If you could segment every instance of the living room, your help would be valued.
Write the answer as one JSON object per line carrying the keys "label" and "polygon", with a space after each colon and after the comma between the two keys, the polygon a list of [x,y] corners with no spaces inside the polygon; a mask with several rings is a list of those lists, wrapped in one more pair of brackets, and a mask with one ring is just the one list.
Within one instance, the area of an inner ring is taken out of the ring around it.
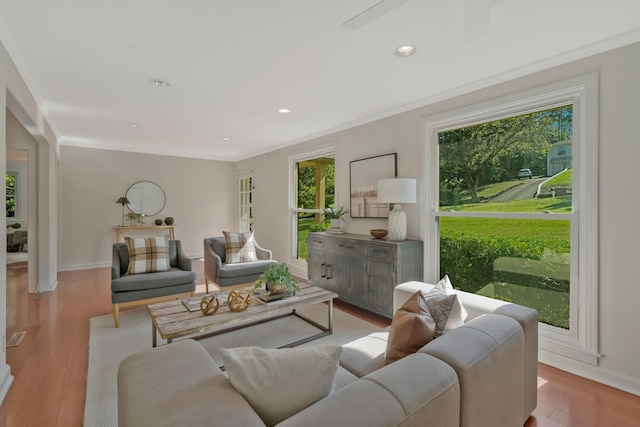
{"label": "living room", "polygon": [[[57,145],[55,137],[24,81],[3,48],[2,68],[9,71],[0,78],[8,93],[3,103],[8,112],[7,135],[10,126],[39,123],[43,136],[33,137],[33,141],[52,145],[40,156],[46,167],[43,179],[49,191],[42,201],[43,214],[40,231],[44,238],[34,250],[40,251],[40,292],[55,291],[55,273],[110,266],[113,227],[121,223],[121,206],[115,203],[135,181],[146,180],[157,182],[166,193],[166,206],[157,217],[173,216],[176,221],[176,237],[182,241],[186,253],[193,258],[202,258],[202,239],[236,227],[236,182],[239,175],[251,173],[255,188],[253,193],[254,227],[259,244],[272,249],[275,259],[291,262],[291,234],[289,193],[291,157],[329,150],[336,152],[336,198],[343,205],[349,200],[349,161],[393,152],[398,154],[398,176],[419,178],[424,176],[425,119],[467,106],[522,92],[594,72],[598,73],[599,86],[598,235],[598,284],[597,319],[598,364],[591,365],[548,353],[546,363],[640,396],[640,372],[636,363],[640,350],[640,343],[628,338],[634,334],[630,320],[640,293],[635,284],[634,251],[640,232],[635,224],[639,201],[633,195],[637,193],[629,172],[636,170],[640,156],[634,122],[640,113],[637,101],[640,89],[636,76],[640,74],[640,44],[637,39],[613,49],[600,48],[602,52],[572,60],[560,60],[553,66],[537,65],[496,82],[488,80],[467,93],[452,94],[444,99],[401,111],[396,114],[315,137],[262,154],[235,161],[212,160],[81,147],[68,144]],[[418,203],[403,206],[407,214],[407,233],[410,238],[425,240],[423,221],[425,193],[418,193]],[[367,234],[371,228],[386,228],[386,221],[378,219],[350,220],[347,226],[350,233]],[[5,286],[0,287],[0,317],[6,318]],[[437,281],[437,271],[425,270],[425,282]],[[423,177],[417,189],[427,188]]]}

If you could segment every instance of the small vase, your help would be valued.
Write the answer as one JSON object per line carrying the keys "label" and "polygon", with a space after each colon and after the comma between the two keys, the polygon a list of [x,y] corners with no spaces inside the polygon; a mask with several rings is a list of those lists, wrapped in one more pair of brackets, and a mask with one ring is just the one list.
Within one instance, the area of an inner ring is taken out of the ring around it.
{"label": "small vase", "polygon": [[341,223],[340,219],[332,219],[330,220],[331,228],[340,228]]}
{"label": "small vase", "polygon": [[174,221],[174,218],[172,217],[166,217],[165,220],[165,224],[169,225],[173,225]]}
{"label": "small vase", "polygon": [[159,226],[162,225],[162,220],[160,219],[156,219],[155,222],[155,224]]}

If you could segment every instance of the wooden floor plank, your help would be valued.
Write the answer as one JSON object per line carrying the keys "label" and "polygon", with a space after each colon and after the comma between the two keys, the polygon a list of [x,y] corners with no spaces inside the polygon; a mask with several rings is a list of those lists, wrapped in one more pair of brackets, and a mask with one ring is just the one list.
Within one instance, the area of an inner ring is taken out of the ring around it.
{"label": "wooden floor plank", "polygon": [[[43,426],[80,427],[83,423],[88,361],[89,318],[112,313],[110,286],[110,268],[99,268],[59,273],[57,290],[40,298],[27,292],[27,269],[25,263],[7,268],[7,337],[13,332],[27,330],[27,335],[19,346],[7,349],[7,360],[15,379],[0,409],[0,427]],[[543,364],[539,364],[538,392],[539,404],[525,427],[564,427],[568,426],[629,427],[638,425],[640,410],[640,397],[570,374]],[[389,326],[390,320],[337,300],[334,307],[381,327]],[[193,268],[197,276],[197,292],[204,292],[203,262],[194,259]]]}

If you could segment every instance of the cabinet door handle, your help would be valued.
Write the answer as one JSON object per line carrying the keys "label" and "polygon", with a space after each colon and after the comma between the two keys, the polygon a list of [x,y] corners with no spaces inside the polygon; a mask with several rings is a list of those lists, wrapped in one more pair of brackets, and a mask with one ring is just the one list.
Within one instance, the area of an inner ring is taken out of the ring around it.
{"label": "cabinet door handle", "polygon": [[343,248],[352,249],[353,247],[353,246],[345,244],[339,244],[339,247]]}
{"label": "cabinet door handle", "polygon": [[325,265],[323,262],[321,265],[321,277],[326,277],[325,269]]}
{"label": "cabinet door handle", "polygon": [[371,251],[376,254],[388,254],[388,251],[384,250],[374,249]]}
{"label": "cabinet door handle", "polygon": [[331,269],[331,265],[329,264],[327,264],[327,277],[325,278],[330,279],[332,278]]}

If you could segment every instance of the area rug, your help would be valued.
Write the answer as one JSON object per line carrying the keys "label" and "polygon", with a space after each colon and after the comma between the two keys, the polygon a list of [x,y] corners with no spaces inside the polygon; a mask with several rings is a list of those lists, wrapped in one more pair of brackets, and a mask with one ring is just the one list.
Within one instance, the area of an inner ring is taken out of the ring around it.
{"label": "area rug", "polygon": [[[112,314],[90,319],[89,362],[84,420],[84,427],[117,426],[117,370],[120,363],[126,356],[146,349],[151,348],[152,330],[151,321],[146,308],[129,311],[120,312],[120,328],[114,328]],[[228,348],[241,346],[254,345],[266,348],[274,348],[316,334],[318,330],[295,316],[290,316],[218,336],[205,339],[199,341],[207,350],[218,364],[222,364],[218,349],[222,347]],[[333,334],[305,344],[302,346],[327,345],[341,345],[380,329],[374,325],[334,308],[334,321]],[[317,304],[297,310],[302,314],[322,324],[327,324],[327,307],[323,304]]]}

